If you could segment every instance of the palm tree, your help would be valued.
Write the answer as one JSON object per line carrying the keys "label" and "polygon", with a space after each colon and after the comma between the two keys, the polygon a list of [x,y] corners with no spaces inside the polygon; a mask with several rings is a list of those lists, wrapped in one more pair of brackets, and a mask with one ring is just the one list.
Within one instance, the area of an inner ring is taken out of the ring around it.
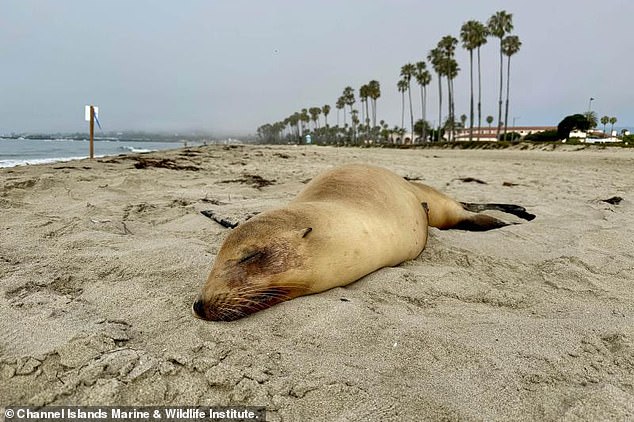
{"label": "palm tree", "polygon": [[421,109],[422,115],[423,125],[421,137],[424,142],[426,139],[426,131],[427,127],[426,120],[426,100],[427,94],[426,90],[427,85],[431,82],[431,74],[427,71],[426,67],[426,63],[424,61],[416,62],[416,70],[415,77],[417,82],[420,86],[421,90]]}
{"label": "palm tree", "polygon": [[282,134],[286,125],[286,123],[282,122],[277,122],[273,124],[274,138],[274,139],[276,143],[280,143],[281,134]]}
{"label": "palm tree", "polygon": [[487,38],[489,34],[488,28],[482,23],[478,22],[479,26],[477,28],[477,48],[478,82],[478,131],[481,127],[481,60],[480,51],[481,47],[487,43]]}
{"label": "palm tree", "polygon": [[[365,84],[360,87],[359,94],[362,104],[362,119],[363,123],[369,126],[370,118],[368,107],[368,98],[370,98],[371,88],[369,84]],[[365,108],[364,110],[363,104],[365,104]]]}
{"label": "palm tree", "polygon": [[305,129],[305,124],[307,124],[310,122],[310,118],[308,112],[309,111],[305,108],[301,110],[300,119],[301,124],[302,128],[302,136],[303,136]]}
{"label": "palm tree", "polygon": [[368,83],[369,89],[369,96],[372,100],[373,105],[372,110],[373,127],[376,127],[376,101],[381,95],[380,88],[380,84],[377,80],[372,80]]}
{"label": "palm tree", "polygon": [[319,107],[311,107],[308,111],[312,120],[313,120],[314,128],[316,130],[318,126],[318,122],[319,116],[321,113],[321,108]]}
{"label": "palm tree", "polygon": [[354,109],[352,110],[351,111],[351,117],[353,128],[353,143],[355,144],[357,143],[356,132],[356,127],[359,123],[360,122],[358,116],[358,110]]}
{"label": "palm tree", "polygon": [[610,135],[611,137],[614,130],[614,125],[617,121],[617,118],[615,117],[611,117],[609,118],[609,122],[611,125],[611,130]]}
{"label": "palm tree", "polygon": [[359,96],[361,104],[361,113],[362,117],[361,119],[362,123],[365,120],[364,115],[365,110],[364,105],[367,100],[368,96],[368,91],[367,93],[368,88],[367,85],[363,84],[359,89]]}
{"label": "palm tree", "polygon": [[[339,111],[344,108],[345,104],[343,97],[344,96],[340,96],[336,102],[337,114],[337,126],[339,126]],[[344,111],[344,125],[345,123],[345,109]]]}
{"label": "palm tree", "polygon": [[489,114],[486,118],[486,120],[489,126],[489,133],[491,129],[491,124],[493,123],[494,119],[494,117],[490,115]]}
{"label": "palm tree", "polygon": [[466,114],[462,114],[460,117],[460,119],[462,126],[463,130],[465,128],[466,122],[468,118],[467,118]]}
{"label": "palm tree", "polygon": [[292,131],[291,123],[290,125],[291,120],[290,117],[288,117],[283,120],[284,128],[286,128],[286,126],[289,126],[289,132],[287,135],[290,134],[291,129]]}
{"label": "palm tree", "polygon": [[295,134],[298,140],[301,135],[300,132],[300,123],[299,125],[300,119],[300,113],[296,112],[293,115],[289,116],[289,120],[291,127],[291,131],[294,126],[295,128]]}
{"label": "palm tree", "polygon": [[[342,97],[343,97],[345,105],[348,105],[350,108],[350,113],[352,113],[352,108],[354,104],[356,101],[354,94],[354,89],[349,86],[344,89]],[[345,117],[345,112],[344,115]]]}
{"label": "palm tree", "polygon": [[505,11],[498,11],[492,16],[488,20],[487,24],[490,34],[500,39],[500,76],[499,93],[498,116],[498,124],[496,134],[496,139],[498,139],[501,127],[502,98],[503,82],[503,52],[502,43],[504,36],[513,30],[512,18],[512,14],[510,14]]}
{"label": "palm tree", "polygon": [[[437,47],[430,51],[427,57],[437,75],[439,92],[439,104],[438,127],[438,135],[441,131],[442,121],[442,86],[443,66],[443,54],[441,49]],[[440,140],[440,137],[437,138]]]}
{"label": "palm tree", "polygon": [[448,95],[449,99],[450,111],[450,139],[454,141],[455,114],[454,93],[454,80],[457,76],[460,69],[458,65],[456,60],[452,58],[447,59],[447,74],[449,94]]}
{"label": "palm tree", "polygon": [[477,48],[478,68],[478,129],[481,125],[481,91],[480,62],[480,47],[486,43],[488,31],[484,24],[475,20],[471,20],[464,23],[461,29],[461,36],[463,47],[469,51],[470,61],[470,125],[469,140],[472,140],[473,135],[474,117],[473,79],[473,50]]}
{"label": "palm tree", "polygon": [[322,106],[322,112],[324,116],[325,122],[325,127],[328,127],[327,118],[328,115],[331,109],[331,106],[326,104],[327,105]]}
{"label": "palm tree", "polygon": [[408,82],[404,79],[402,79],[398,81],[397,86],[398,91],[402,93],[402,122],[401,127],[404,127],[404,117],[405,97],[405,92],[408,88]]}
{"label": "palm tree", "polygon": [[603,132],[604,136],[606,131],[606,126],[610,121],[610,117],[608,116],[604,116],[600,118],[601,125],[602,123],[604,127]]}
{"label": "palm tree", "polygon": [[453,136],[455,117],[455,113],[453,89],[453,81],[458,74],[459,68],[454,58],[455,54],[455,50],[458,43],[457,39],[451,35],[447,35],[440,40],[437,46],[441,51],[442,55],[443,73],[447,79],[448,93],[448,111],[449,115],[448,119],[449,125],[449,140],[452,140]]}
{"label": "palm tree", "polygon": [[504,55],[508,56],[507,65],[507,81],[506,94],[505,115],[504,122],[505,126],[504,131],[504,138],[506,141],[506,137],[508,126],[509,95],[510,79],[510,66],[511,56],[515,54],[519,51],[522,44],[518,36],[513,35],[505,37],[502,43],[502,48]]}
{"label": "palm tree", "polygon": [[410,132],[413,134],[414,129],[413,128],[414,125],[413,120],[413,111],[411,95],[411,80],[416,72],[416,68],[414,64],[409,63],[402,66],[401,71],[401,76],[407,83],[407,88],[409,100],[410,116]]}
{"label": "palm tree", "polygon": [[[351,115],[353,110],[353,106],[356,101],[353,88],[349,86],[347,86],[344,90],[342,95],[344,104],[349,106]],[[352,129],[353,141],[355,138],[355,134],[356,126],[357,125],[353,124]],[[344,108],[344,123],[345,121],[345,106]]]}

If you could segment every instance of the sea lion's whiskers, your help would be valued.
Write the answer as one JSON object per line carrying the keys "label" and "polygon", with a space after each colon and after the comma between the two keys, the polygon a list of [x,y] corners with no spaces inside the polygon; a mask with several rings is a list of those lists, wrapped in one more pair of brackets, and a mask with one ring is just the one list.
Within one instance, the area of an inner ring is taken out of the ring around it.
{"label": "sea lion's whiskers", "polygon": [[236,292],[239,296],[240,299],[247,300],[253,300],[262,297],[289,297],[290,293],[286,290],[278,291],[272,291],[269,289],[263,289],[259,290],[252,290],[247,292],[243,291]]}
{"label": "sea lion's whiskers", "polygon": [[247,315],[239,309],[233,307],[229,307],[221,306],[220,311],[220,320],[229,321],[241,318]]}
{"label": "sea lion's whiskers", "polygon": [[254,308],[263,309],[269,306],[268,302],[275,300],[279,300],[282,301],[291,298],[287,295],[262,293],[261,294],[250,297],[252,298],[242,297],[240,299],[241,304],[250,308]]}
{"label": "sea lion's whiskers", "polygon": [[239,294],[243,294],[260,293],[264,291],[268,291],[269,292],[274,290],[287,291],[292,289],[296,289],[305,290],[306,287],[304,283],[287,283],[282,285],[278,285],[274,287],[263,287],[255,286],[241,287],[234,292]]}

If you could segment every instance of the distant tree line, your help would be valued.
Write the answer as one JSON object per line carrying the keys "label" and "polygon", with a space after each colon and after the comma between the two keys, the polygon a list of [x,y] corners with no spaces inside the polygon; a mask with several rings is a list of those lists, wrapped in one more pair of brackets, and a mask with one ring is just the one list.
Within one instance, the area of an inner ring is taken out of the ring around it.
{"label": "distant tree line", "polygon": [[[306,141],[306,135],[311,135],[312,142],[336,144],[357,144],[361,141],[386,142],[395,134],[406,134],[405,109],[408,103],[409,133],[423,141],[441,140],[445,133],[449,141],[455,140],[455,129],[464,128],[468,120],[470,141],[476,126],[474,90],[474,51],[476,55],[477,66],[477,129],[482,127],[482,95],[480,51],[490,37],[498,38],[500,55],[498,109],[496,136],[507,133],[508,125],[511,57],[520,51],[521,42],[518,36],[510,35],[513,30],[512,14],[500,10],[489,18],[486,24],[475,20],[469,20],[462,25],[459,35],[462,47],[469,52],[470,103],[468,116],[462,115],[460,120],[456,121],[454,82],[461,70],[455,58],[455,54],[459,39],[451,35],[443,36],[434,48],[430,50],[425,59],[401,65],[400,78],[396,87],[401,96],[402,109],[400,126],[396,125],[391,128],[383,119],[377,123],[377,101],[381,96],[380,81],[372,80],[358,88],[359,104],[356,99],[354,87],[347,86],[335,103],[337,116],[336,125],[330,125],[327,120],[331,110],[331,105],[308,107],[295,112],[278,122],[264,124],[257,129],[258,138],[263,142],[282,143]],[[433,129],[427,120],[427,90],[433,79],[430,70],[434,71],[438,84],[438,125]],[[415,116],[411,91],[413,80],[420,88],[420,120]],[[506,102],[504,106],[504,117],[502,121],[504,76],[504,57],[506,57]],[[447,102],[446,106],[447,116],[443,121],[443,82],[446,83]],[[487,116],[489,128],[493,122],[493,116]]]}

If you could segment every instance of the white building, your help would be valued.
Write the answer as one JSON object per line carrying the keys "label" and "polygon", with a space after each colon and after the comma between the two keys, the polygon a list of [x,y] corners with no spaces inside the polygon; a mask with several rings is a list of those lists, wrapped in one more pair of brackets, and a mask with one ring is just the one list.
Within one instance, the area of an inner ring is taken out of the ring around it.
{"label": "white building", "polygon": [[[553,126],[516,126],[507,128],[507,133],[517,132],[523,137],[530,134],[550,130],[557,130],[557,127]],[[473,132],[473,140],[480,141],[493,141],[497,140],[496,137],[497,127],[490,126],[492,127],[483,127],[479,129],[474,127]],[[469,140],[470,132],[469,128],[461,128],[456,131],[456,140],[460,141]],[[500,133],[504,133],[504,129],[502,126]]]}

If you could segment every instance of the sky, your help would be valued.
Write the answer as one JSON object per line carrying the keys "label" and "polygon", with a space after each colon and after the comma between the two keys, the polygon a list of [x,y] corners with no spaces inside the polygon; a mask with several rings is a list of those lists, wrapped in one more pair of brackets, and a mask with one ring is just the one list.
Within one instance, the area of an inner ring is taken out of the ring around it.
{"label": "sky", "polygon": [[[401,122],[401,97],[396,87],[402,64],[423,60],[444,34],[458,37],[462,23],[474,19],[484,22],[499,9],[513,14],[514,32],[522,42],[522,48],[511,60],[511,78],[509,124],[513,118],[517,125],[556,125],[565,115],[587,111],[592,97],[591,109],[600,115],[616,116],[619,126],[634,126],[634,53],[634,0],[540,0],[526,1],[462,0],[435,2],[407,0],[315,1],[293,0],[119,0],[97,1],[75,0],[0,0],[0,135],[15,132],[63,132],[86,131],[84,104],[99,105],[101,123],[105,131],[139,130],[172,132],[202,130],[219,136],[253,134],[261,124],[279,121],[306,107],[332,105],[329,123],[336,123],[335,102],[347,85],[357,89],[374,78],[380,82],[382,95],[377,104],[377,117],[393,126]],[[482,50],[483,115],[497,115],[499,40],[492,37]],[[455,82],[456,115],[469,114],[469,53],[459,48],[456,56],[461,70]],[[428,94],[428,120],[437,119],[437,83],[433,79]],[[412,91],[415,116],[420,116],[420,96],[417,88]]]}

